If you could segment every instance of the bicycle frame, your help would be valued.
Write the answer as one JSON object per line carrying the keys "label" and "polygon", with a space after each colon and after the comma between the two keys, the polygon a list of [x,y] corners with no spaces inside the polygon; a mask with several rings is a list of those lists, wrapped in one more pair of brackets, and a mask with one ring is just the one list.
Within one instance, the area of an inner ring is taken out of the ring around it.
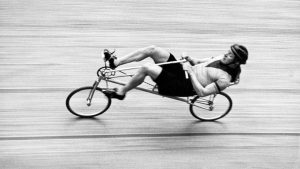
{"label": "bicycle frame", "polygon": [[[87,99],[87,105],[90,105],[94,93],[97,87],[99,86],[100,82],[104,80],[106,83],[106,88],[101,88],[104,89],[109,89],[108,84],[108,82],[120,85],[125,85],[125,83],[119,81],[113,80],[111,80],[115,78],[126,77],[131,77],[134,75],[130,75],[124,72],[124,70],[128,70],[137,69],[141,67],[133,67],[116,70],[111,69],[105,65],[106,66],[101,68],[97,70],[98,79],[93,83],[93,88],[89,95]],[[215,97],[217,95],[214,95],[210,96],[209,100],[201,98],[200,99],[200,103],[204,105],[209,105],[209,108],[203,107],[192,103],[190,98],[189,97],[183,98],[175,96],[172,96],[162,95],[155,91],[156,86],[146,82],[143,82],[149,85],[153,86],[152,90],[143,88],[141,87],[136,87],[135,89],[145,92],[157,95],[179,101],[187,103],[187,104],[195,106],[199,108],[211,111],[213,109],[212,105]],[[176,63],[185,62],[183,61],[176,61],[172,62],[169,62],[158,64],[157,65],[171,64]],[[121,73],[125,75],[122,76],[115,76],[116,71]]]}

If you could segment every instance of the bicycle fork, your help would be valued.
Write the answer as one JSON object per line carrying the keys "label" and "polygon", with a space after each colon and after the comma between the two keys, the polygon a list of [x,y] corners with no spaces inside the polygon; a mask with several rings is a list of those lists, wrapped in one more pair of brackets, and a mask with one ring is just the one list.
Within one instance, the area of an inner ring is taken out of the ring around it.
{"label": "bicycle fork", "polygon": [[93,86],[92,90],[91,90],[87,99],[87,106],[91,106],[91,102],[94,95],[95,91],[102,79],[100,76],[94,83]]}

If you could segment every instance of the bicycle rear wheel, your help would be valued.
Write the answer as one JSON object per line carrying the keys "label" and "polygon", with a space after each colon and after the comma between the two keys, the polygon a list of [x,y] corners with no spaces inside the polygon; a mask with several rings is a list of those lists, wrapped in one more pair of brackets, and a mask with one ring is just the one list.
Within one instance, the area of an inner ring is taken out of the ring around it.
{"label": "bicycle rear wheel", "polygon": [[92,117],[97,116],[103,113],[110,107],[111,103],[111,99],[103,93],[101,88],[96,88],[96,89],[91,100],[91,104],[88,104],[87,100],[93,88],[92,86],[88,87],[84,87],[77,89],[70,93],[66,100],[66,105],[68,110],[73,114],[80,117]]}
{"label": "bicycle rear wheel", "polygon": [[198,119],[204,121],[214,121],[224,117],[225,116],[229,113],[232,107],[232,102],[231,98],[225,93],[221,92],[216,95],[210,95],[205,97],[201,97],[197,96],[192,99],[190,107],[190,111],[193,116]]}

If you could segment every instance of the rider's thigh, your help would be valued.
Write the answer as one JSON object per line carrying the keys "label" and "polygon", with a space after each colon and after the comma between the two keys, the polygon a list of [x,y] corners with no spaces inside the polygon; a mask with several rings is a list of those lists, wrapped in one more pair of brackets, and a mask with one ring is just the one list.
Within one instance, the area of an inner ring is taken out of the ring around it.
{"label": "rider's thigh", "polygon": [[162,71],[162,67],[159,66],[154,64],[149,64],[149,63],[142,66],[143,72],[144,70],[146,74],[151,77],[152,80],[154,80],[159,76]]}
{"label": "rider's thigh", "polygon": [[170,53],[166,50],[160,47],[154,46],[156,45],[152,45],[146,48],[151,51],[151,57],[154,61],[156,63],[160,63],[167,62],[170,56]]}

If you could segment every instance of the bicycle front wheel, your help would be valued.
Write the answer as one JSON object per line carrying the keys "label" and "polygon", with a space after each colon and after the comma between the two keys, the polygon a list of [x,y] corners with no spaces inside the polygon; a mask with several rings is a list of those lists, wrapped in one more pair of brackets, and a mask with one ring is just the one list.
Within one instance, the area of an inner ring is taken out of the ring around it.
{"label": "bicycle front wheel", "polygon": [[210,95],[205,97],[201,97],[197,96],[192,99],[190,107],[190,111],[193,116],[198,119],[204,121],[214,121],[224,117],[225,116],[229,113],[232,107],[232,101],[229,95],[225,93],[221,92],[216,95]]}
{"label": "bicycle front wheel", "polygon": [[96,88],[93,95],[89,103],[88,99],[94,87],[90,86],[88,87],[84,87],[77,89],[70,93],[66,100],[66,105],[68,110],[73,114],[80,117],[92,117],[97,116],[103,113],[110,107],[111,103],[111,99],[103,93],[101,88]]}

